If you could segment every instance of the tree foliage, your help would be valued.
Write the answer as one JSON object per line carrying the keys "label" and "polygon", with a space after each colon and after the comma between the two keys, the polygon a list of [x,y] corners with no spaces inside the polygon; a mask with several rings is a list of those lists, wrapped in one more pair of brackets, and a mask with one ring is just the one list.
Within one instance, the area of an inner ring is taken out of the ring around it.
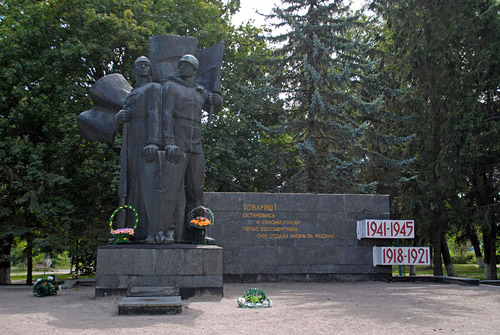
{"label": "tree foliage", "polygon": [[423,1],[371,0],[371,9],[376,15],[370,18],[351,11],[342,0],[287,0],[269,16],[279,20],[275,27],[288,29],[270,38],[276,49],[269,49],[262,30],[247,24],[235,28],[228,22],[239,6],[239,0],[86,0],[5,0],[0,2],[0,233],[0,283],[8,282],[9,250],[15,236],[27,241],[26,257],[30,260],[33,249],[48,252],[69,250],[78,272],[93,271],[96,248],[108,238],[107,219],[118,203],[120,137],[111,145],[83,141],[76,128],[76,115],[92,106],[88,94],[93,83],[104,75],[118,72],[130,79],[133,61],[140,55],[149,55],[148,37],[167,34],[198,37],[201,47],[208,47],[224,39],[226,47],[222,72],[224,109],[214,117],[213,128],[204,130],[207,191],[379,192],[390,193],[396,197],[396,214],[415,219],[426,228],[420,238],[433,242],[435,274],[441,274],[441,256],[447,261],[446,233],[457,231],[472,240],[481,232],[485,261],[485,278],[496,278],[496,245],[498,237],[500,144],[499,139],[500,36],[499,3],[493,0]]}
{"label": "tree foliage", "polygon": [[[116,191],[119,178],[119,140],[112,146],[85,142],[78,134],[75,121],[78,114],[92,106],[88,94],[92,84],[104,75],[119,72],[130,78],[133,60],[140,55],[148,55],[148,38],[153,35],[172,34],[198,37],[201,47],[211,46],[221,39],[233,36],[227,33],[229,16],[238,8],[239,1],[193,0],[170,1],[92,0],[84,2],[72,0],[35,1],[31,0],[7,0],[0,3],[0,68],[2,79],[0,83],[0,160],[2,164],[0,172],[0,239],[8,250],[13,237],[20,236],[28,241],[28,255],[31,250],[60,251],[68,248],[73,256],[92,260],[86,253],[93,250],[95,256],[96,246],[106,240],[107,225],[103,224],[116,205]],[[92,268],[92,264],[81,265],[86,268]],[[239,37],[244,40],[244,33]]]}
{"label": "tree foliage", "polygon": [[224,103],[224,109],[217,117],[213,128],[206,131],[204,138],[204,149],[207,160],[205,186],[208,191],[237,191],[241,192],[264,191],[276,191],[286,177],[283,167],[287,165],[283,160],[288,149],[287,140],[282,134],[277,134],[270,129],[278,123],[282,108],[277,91],[268,86],[268,70],[266,63],[271,53],[262,35],[262,30],[247,24],[229,29],[225,38],[226,51],[224,57],[222,76]]}
{"label": "tree foliage", "polygon": [[[406,199],[401,200],[406,211],[427,226],[435,253],[434,270],[436,275],[442,274],[440,255],[449,260],[445,235],[454,221],[460,223],[469,235],[476,234],[474,226],[483,228],[484,241],[496,240],[496,226],[498,219],[498,197],[499,193],[498,172],[499,161],[498,132],[498,89],[500,85],[498,57],[500,20],[497,2],[464,0],[456,1],[373,1],[372,8],[381,14],[386,23],[385,44],[388,56],[386,63],[394,78],[407,88],[405,99],[398,102],[398,107],[408,116],[412,118],[410,125],[417,135],[409,150],[419,159],[413,167],[418,178],[405,190]],[[494,251],[486,261],[495,269]],[[494,243],[485,249],[496,250]]]}
{"label": "tree foliage", "polygon": [[386,132],[385,123],[393,123],[399,118],[384,107],[384,99],[398,92],[379,82],[378,60],[374,52],[375,44],[364,31],[367,24],[359,14],[353,14],[342,1],[312,0],[285,0],[282,8],[275,8],[269,18],[278,19],[277,28],[288,28],[285,32],[269,39],[280,45],[275,54],[276,59],[274,84],[282,91],[285,107],[282,128],[296,147],[296,155],[300,165],[291,179],[287,181],[287,188],[294,191],[320,192],[329,193],[353,192],[376,193],[379,185],[395,185],[402,181],[398,173],[389,173],[394,169],[410,163],[392,154],[410,138],[405,136],[396,136]]}

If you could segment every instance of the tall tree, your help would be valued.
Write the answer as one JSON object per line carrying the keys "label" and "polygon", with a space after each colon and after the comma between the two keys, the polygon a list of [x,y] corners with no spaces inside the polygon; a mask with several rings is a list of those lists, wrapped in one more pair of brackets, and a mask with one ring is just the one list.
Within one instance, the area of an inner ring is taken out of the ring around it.
{"label": "tall tree", "polygon": [[205,188],[210,191],[237,192],[276,191],[287,177],[282,167],[294,164],[285,160],[289,149],[287,138],[272,131],[272,127],[279,123],[282,107],[278,97],[279,92],[269,87],[267,79],[268,71],[266,63],[271,53],[263,37],[263,31],[248,24],[228,29],[224,39],[226,48],[222,73],[224,104],[224,109],[217,115],[212,129],[207,129],[204,137],[205,155],[207,160],[206,169]]}
{"label": "tall tree", "polygon": [[[450,225],[450,219],[461,222],[474,220],[472,213],[482,213],[483,223],[483,238],[491,243],[489,248],[488,269],[495,268],[495,257],[496,225],[498,218],[498,130],[498,89],[499,85],[498,66],[499,30],[498,2],[492,1],[458,0],[424,1],[372,1],[372,8],[383,16],[386,23],[386,46],[389,50],[387,63],[393,71],[395,78],[408,88],[406,101],[400,102],[400,108],[414,120],[410,124],[418,136],[409,149],[418,159],[415,166],[418,178],[407,188],[406,208],[418,220],[426,223],[434,251],[434,275],[442,275],[442,256],[449,274],[454,274],[445,237]],[[496,272],[485,269],[485,277],[496,276]]]}
{"label": "tall tree", "polygon": [[400,179],[397,174],[388,173],[392,168],[404,166],[407,162],[390,156],[393,150],[408,141],[409,137],[398,137],[384,132],[383,123],[396,121],[397,117],[384,108],[384,97],[396,93],[378,82],[377,59],[373,57],[374,43],[366,38],[363,28],[366,24],[360,15],[353,14],[342,0],[284,0],[282,8],[275,8],[269,18],[278,21],[275,26],[287,31],[269,39],[280,46],[275,53],[276,61],[272,73],[277,73],[273,83],[282,90],[285,108],[282,127],[295,144],[297,159],[301,166],[285,185],[287,190],[311,192],[352,192],[375,193],[380,185],[398,183]]}
{"label": "tall tree", "polygon": [[[92,106],[87,92],[93,83],[106,74],[119,72],[129,79],[134,59],[140,55],[148,55],[148,37],[167,33],[199,37],[201,46],[210,46],[222,38],[229,25],[229,17],[238,7],[238,1],[198,0],[180,0],[175,2],[166,0],[92,0],[84,2],[73,0],[38,1],[32,0],[5,0],[0,3],[0,71],[2,79],[0,86],[0,221],[1,251],[8,250],[14,236],[20,236],[28,241],[28,256],[32,249],[55,250],[69,250],[73,255],[83,257],[85,248],[95,253],[97,245],[106,239],[106,220],[117,203],[118,163],[119,140],[112,146],[85,142],[79,135],[76,128],[76,115]],[[0,272],[8,273],[9,262],[5,262],[9,255],[3,254],[0,260]],[[28,268],[28,283],[32,280]]]}

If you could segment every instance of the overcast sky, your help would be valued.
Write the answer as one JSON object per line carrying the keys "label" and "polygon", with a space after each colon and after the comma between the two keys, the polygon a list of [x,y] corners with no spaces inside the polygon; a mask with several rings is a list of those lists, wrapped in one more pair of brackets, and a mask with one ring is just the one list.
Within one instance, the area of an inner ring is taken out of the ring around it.
{"label": "overcast sky", "polygon": [[[260,15],[256,14],[257,9],[260,13],[267,14],[271,12],[272,8],[281,3],[281,0],[240,0],[241,8],[240,12],[233,16],[232,22],[236,25],[238,25],[251,19],[253,19],[257,27],[266,23],[264,18]],[[365,0],[353,0],[353,8],[359,8],[364,1]]]}

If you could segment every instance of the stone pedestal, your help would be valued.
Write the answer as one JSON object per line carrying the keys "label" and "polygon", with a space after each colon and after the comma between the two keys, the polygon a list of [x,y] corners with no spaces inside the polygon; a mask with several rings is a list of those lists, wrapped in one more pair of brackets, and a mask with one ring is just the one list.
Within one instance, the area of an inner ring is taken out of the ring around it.
{"label": "stone pedestal", "polygon": [[223,296],[223,251],[221,247],[209,245],[171,244],[154,245],[142,244],[131,244],[129,245],[109,245],[99,247],[97,255],[96,284],[95,296],[116,295],[125,295],[129,286],[175,286],[179,287],[181,297],[185,298],[200,294],[209,294]]}

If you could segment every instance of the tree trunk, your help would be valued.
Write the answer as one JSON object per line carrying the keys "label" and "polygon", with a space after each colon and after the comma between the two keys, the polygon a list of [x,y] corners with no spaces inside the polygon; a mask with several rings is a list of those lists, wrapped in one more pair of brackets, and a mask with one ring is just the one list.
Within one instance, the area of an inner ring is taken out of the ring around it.
{"label": "tree trunk", "polygon": [[476,259],[478,267],[484,269],[485,265],[485,262],[483,257],[481,256],[477,256],[476,254]]}
{"label": "tree trunk", "polygon": [[10,276],[11,270],[11,241],[7,239],[3,239],[5,240],[0,240],[0,284],[11,284]]}
{"label": "tree trunk", "polygon": [[445,234],[443,233],[441,237],[441,250],[443,258],[443,261],[445,265],[447,275],[451,277],[457,277],[456,272],[454,268],[448,246]]}
{"label": "tree trunk", "polygon": [[441,231],[438,226],[437,228],[434,224],[431,234],[433,249],[433,275],[436,276],[443,276],[442,262],[441,253],[442,253],[441,248]]}
{"label": "tree trunk", "polygon": [[483,229],[484,253],[485,257],[484,278],[486,280],[496,280],[498,279],[496,267],[496,240],[497,234],[496,223],[493,215],[493,220],[491,220],[490,216],[487,212],[487,217],[490,224],[489,228]]}
{"label": "tree trunk", "polygon": [[[321,187],[317,181],[318,175],[318,170],[316,164],[316,158],[315,145],[313,144],[312,152],[307,152],[306,161],[306,169],[307,177],[306,188],[307,192],[311,193],[321,191]],[[314,134],[314,118],[311,118],[308,122],[308,130],[310,139]]]}
{"label": "tree trunk", "polygon": [[467,223],[466,226],[466,233],[473,247],[477,263],[480,268],[484,268],[484,258],[483,258],[480,246],[479,240],[472,224],[473,223]]}
{"label": "tree trunk", "polygon": [[416,276],[416,266],[414,265],[410,265],[410,276]]}
{"label": "tree trunk", "polygon": [[33,271],[33,239],[31,235],[27,238],[27,246],[25,250],[25,253],[27,261],[27,271],[26,284],[28,285],[32,285],[33,283],[32,273]]}

